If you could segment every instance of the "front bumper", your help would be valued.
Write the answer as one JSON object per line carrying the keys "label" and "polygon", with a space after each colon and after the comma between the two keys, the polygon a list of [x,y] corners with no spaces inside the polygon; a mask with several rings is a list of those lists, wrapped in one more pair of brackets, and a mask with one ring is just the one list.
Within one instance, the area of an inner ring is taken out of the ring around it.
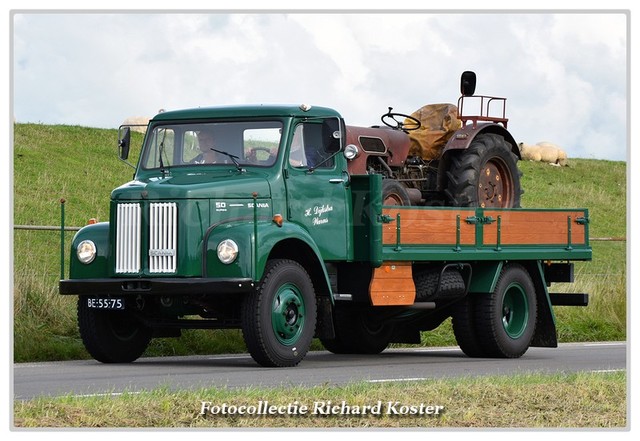
{"label": "front bumper", "polygon": [[100,278],[98,279],[68,279],[59,281],[59,292],[63,295],[115,295],[119,296],[134,295],[191,295],[198,294],[211,295],[247,293],[254,289],[254,282],[249,278],[146,278],[142,279],[120,278]]}

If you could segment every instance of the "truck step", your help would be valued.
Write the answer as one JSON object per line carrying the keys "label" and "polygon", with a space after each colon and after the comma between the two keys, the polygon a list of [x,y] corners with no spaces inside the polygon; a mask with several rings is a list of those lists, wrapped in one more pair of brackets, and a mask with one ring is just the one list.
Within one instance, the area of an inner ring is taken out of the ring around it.
{"label": "truck step", "polygon": [[557,306],[588,306],[589,295],[585,293],[549,293],[550,300],[552,305]]}

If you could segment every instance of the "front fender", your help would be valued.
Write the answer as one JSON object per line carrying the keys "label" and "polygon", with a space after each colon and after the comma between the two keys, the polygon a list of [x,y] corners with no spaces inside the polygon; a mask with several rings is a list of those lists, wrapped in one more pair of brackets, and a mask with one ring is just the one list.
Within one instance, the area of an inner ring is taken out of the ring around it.
{"label": "front fender", "polygon": [[[315,257],[322,269],[327,284],[330,288],[329,279],[317,246],[307,231],[296,224],[286,222],[280,227],[270,220],[259,220],[256,229],[252,220],[237,221],[221,224],[211,229],[205,238],[203,249],[203,277],[249,277],[256,282],[262,278],[266,264],[273,249],[277,247],[279,243],[286,240],[289,246],[293,246],[297,243],[300,247],[304,247]],[[237,259],[232,264],[224,264],[217,258],[217,248],[220,242],[226,239],[233,239],[238,245],[239,250]],[[257,241],[254,239],[257,231]],[[297,254],[292,251],[292,255]]]}
{"label": "front fender", "polygon": [[[109,276],[109,267],[108,263],[109,251],[109,222],[102,222],[96,224],[88,225],[80,229],[75,235],[71,244],[69,279],[101,278]],[[91,240],[95,244],[97,253],[95,258],[90,264],[84,264],[79,261],[77,257],[76,250],[79,243],[85,240]]]}

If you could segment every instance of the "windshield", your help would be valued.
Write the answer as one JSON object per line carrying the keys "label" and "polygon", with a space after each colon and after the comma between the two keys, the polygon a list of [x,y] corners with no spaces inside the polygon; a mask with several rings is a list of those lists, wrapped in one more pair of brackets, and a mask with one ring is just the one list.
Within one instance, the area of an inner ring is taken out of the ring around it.
{"label": "windshield", "polygon": [[217,165],[270,166],[274,164],[278,153],[282,131],[282,123],[278,121],[248,121],[242,122],[171,124],[155,126],[147,138],[142,159],[142,167],[146,169],[160,168],[164,169],[177,166],[194,165]]}

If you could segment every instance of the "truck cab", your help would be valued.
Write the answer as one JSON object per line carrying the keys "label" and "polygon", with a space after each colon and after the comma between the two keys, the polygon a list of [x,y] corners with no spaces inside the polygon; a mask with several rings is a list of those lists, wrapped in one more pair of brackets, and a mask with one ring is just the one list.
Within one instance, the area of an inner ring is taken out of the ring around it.
{"label": "truck cab", "polygon": [[[110,221],[85,227],[74,237],[69,279],[60,282],[61,294],[79,294],[79,320],[82,333],[84,317],[104,318],[106,330],[85,331],[82,336],[115,333],[115,321],[126,321],[143,334],[141,348],[150,335],[177,335],[182,327],[220,327],[239,326],[242,297],[254,290],[271,261],[283,255],[306,267],[317,296],[329,299],[331,290],[326,265],[336,261],[348,261],[353,258],[349,177],[344,155],[345,131],[341,116],[332,109],[303,106],[255,106],[204,108],[160,113],[150,121],[132,181],[111,191]],[[130,142],[130,130],[123,126],[119,143],[119,157],[127,162]],[[106,344],[93,341],[86,345],[97,359],[104,361],[123,360],[120,356],[105,355],[106,349],[91,349]],[[196,314],[201,320],[185,320],[178,317]],[[127,358],[140,356],[135,349]]]}

